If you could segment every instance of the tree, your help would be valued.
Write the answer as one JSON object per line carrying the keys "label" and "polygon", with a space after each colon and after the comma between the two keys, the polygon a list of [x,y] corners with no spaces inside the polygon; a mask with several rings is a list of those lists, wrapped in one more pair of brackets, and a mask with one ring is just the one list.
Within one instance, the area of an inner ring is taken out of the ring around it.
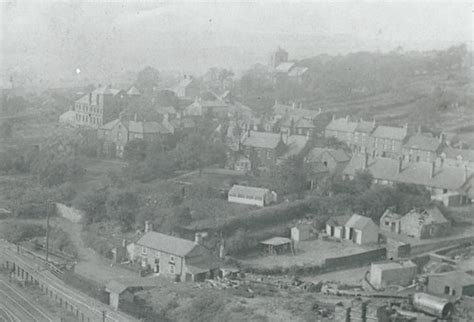
{"label": "tree", "polygon": [[120,223],[123,231],[127,231],[131,229],[133,223],[135,223],[135,213],[138,208],[138,198],[135,192],[129,191],[117,190],[113,190],[108,196],[106,206],[107,216],[110,218],[115,220]]}
{"label": "tree", "polygon": [[37,176],[40,182],[44,185],[49,187],[61,184],[67,181],[75,180],[81,177],[86,172],[79,159],[72,156],[58,156],[52,153],[43,153],[39,157],[32,166],[33,173]]}
{"label": "tree", "polygon": [[144,94],[150,94],[155,91],[155,90],[158,86],[160,81],[160,75],[159,71],[154,68],[150,66],[148,66],[138,73],[137,78],[135,83],[137,88]]}
{"label": "tree", "polygon": [[108,192],[106,188],[100,187],[102,188],[97,188],[78,194],[73,201],[73,206],[83,211],[85,215],[83,219],[84,224],[88,225],[103,220],[106,214],[106,204],[108,196]]}
{"label": "tree", "polygon": [[133,139],[128,142],[127,143],[124,148],[124,159],[128,161],[142,161],[145,159],[146,155],[147,143],[142,139]]}

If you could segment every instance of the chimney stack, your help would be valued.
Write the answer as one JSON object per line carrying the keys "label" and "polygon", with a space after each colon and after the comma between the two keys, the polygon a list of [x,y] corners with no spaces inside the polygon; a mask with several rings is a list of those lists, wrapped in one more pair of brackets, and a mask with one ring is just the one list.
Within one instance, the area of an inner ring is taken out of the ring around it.
{"label": "chimney stack", "polygon": [[123,111],[119,113],[119,120],[122,121],[123,120],[123,116],[124,112]]}
{"label": "chimney stack", "polygon": [[420,124],[417,129],[417,133],[421,134],[422,133],[422,129]]}
{"label": "chimney stack", "polygon": [[148,232],[149,232],[153,230],[153,224],[149,221],[145,221],[145,233]]}
{"label": "chimney stack", "polygon": [[436,166],[436,164],[434,160],[431,165],[431,178],[434,178],[435,174]]}
{"label": "chimney stack", "polygon": [[444,143],[445,139],[445,134],[444,133],[440,133],[439,137],[439,141],[440,143]]}
{"label": "chimney stack", "polygon": [[467,165],[464,165],[464,174],[463,178],[464,184],[468,179],[468,169]]}
{"label": "chimney stack", "polygon": [[200,233],[196,233],[195,236],[195,243],[196,245],[200,245],[202,242],[202,237]]}
{"label": "chimney stack", "polygon": [[293,102],[292,105],[292,109],[295,110],[296,108],[296,102]]}
{"label": "chimney stack", "polygon": [[126,239],[122,239],[122,247],[126,247],[127,245],[127,240]]}
{"label": "chimney stack", "polygon": [[398,160],[398,172],[396,173],[400,174],[402,171],[403,161],[403,157],[399,157]]}
{"label": "chimney stack", "polygon": [[333,122],[336,118],[334,113],[332,116],[332,117]]}
{"label": "chimney stack", "polygon": [[345,119],[347,123],[348,121],[349,123],[349,115],[346,115]]}

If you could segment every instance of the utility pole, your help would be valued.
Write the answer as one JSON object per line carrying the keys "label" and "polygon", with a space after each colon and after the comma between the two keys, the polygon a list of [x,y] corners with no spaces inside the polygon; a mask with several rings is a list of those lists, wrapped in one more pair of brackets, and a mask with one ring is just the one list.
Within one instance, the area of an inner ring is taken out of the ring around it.
{"label": "utility pole", "polygon": [[103,310],[102,313],[102,321],[105,322],[106,322],[106,317],[107,311]]}
{"label": "utility pole", "polygon": [[50,225],[49,225],[51,206],[51,201],[49,198],[47,201],[47,215],[46,240],[46,261],[48,264],[49,254],[49,241]]}

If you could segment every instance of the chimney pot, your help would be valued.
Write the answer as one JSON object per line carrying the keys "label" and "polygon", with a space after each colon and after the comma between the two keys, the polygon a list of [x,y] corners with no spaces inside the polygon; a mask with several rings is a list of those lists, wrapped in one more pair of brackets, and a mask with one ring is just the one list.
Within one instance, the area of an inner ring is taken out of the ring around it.
{"label": "chimney pot", "polygon": [[145,221],[145,232],[149,232],[153,230],[153,224],[149,221]]}
{"label": "chimney pot", "polygon": [[369,155],[368,153],[364,153],[364,169],[367,169],[368,167]]}
{"label": "chimney pot", "polygon": [[398,162],[398,173],[400,174],[402,172],[403,162],[403,157],[399,157]]}

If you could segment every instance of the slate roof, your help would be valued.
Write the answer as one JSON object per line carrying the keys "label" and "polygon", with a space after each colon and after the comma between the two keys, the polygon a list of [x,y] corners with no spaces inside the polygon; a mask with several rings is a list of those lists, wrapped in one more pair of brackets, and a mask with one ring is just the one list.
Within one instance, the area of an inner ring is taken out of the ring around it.
{"label": "slate roof", "polygon": [[252,187],[239,185],[235,185],[229,190],[229,194],[239,195],[250,196],[255,196],[263,198],[269,191],[269,189],[256,187]]}
{"label": "slate roof", "polygon": [[138,277],[136,278],[116,278],[110,281],[106,285],[106,289],[115,293],[120,294],[126,290],[126,289],[131,287],[136,288],[152,288],[157,287],[163,284],[165,282],[160,278],[146,278]]}
{"label": "slate roof", "polygon": [[[101,87],[97,88],[91,92],[92,94],[92,99],[91,103],[92,106],[96,105],[96,98],[95,96],[99,94],[108,95],[115,95],[119,93],[120,91],[119,89],[115,89],[111,88],[108,86],[103,86],[105,87]],[[89,104],[89,93],[88,93],[77,100],[76,101],[76,102],[85,104]]]}
{"label": "slate roof", "polygon": [[181,88],[185,88],[192,84],[194,80],[192,77],[186,77],[188,78],[184,78],[172,89],[175,91],[180,89]]}
{"label": "slate roof", "polygon": [[114,128],[119,122],[120,124],[120,119],[116,119],[114,120],[109,122],[101,126],[100,129],[105,130],[110,130]]}
{"label": "slate roof", "polygon": [[371,219],[367,217],[356,214],[353,214],[350,219],[346,222],[345,226],[347,227],[354,228],[359,230],[363,230],[366,227],[371,224],[375,225]]}
{"label": "slate roof", "polygon": [[276,133],[264,132],[251,131],[249,136],[247,132],[243,134],[242,145],[247,146],[259,148],[275,149],[278,145],[281,139],[281,135]]}
{"label": "slate roof", "polygon": [[293,77],[299,77],[303,75],[309,69],[306,67],[294,67],[293,69],[292,67],[288,73],[288,76]]}
{"label": "slate roof", "polygon": [[127,92],[128,95],[133,96],[137,96],[141,95],[140,91],[134,86],[132,86]]}
{"label": "slate roof", "polygon": [[385,139],[390,139],[397,140],[401,141],[404,140],[407,135],[407,128],[394,127],[382,125],[378,125],[372,134],[373,137]]}
{"label": "slate roof", "polygon": [[386,219],[398,220],[403,216],[399,214],[394,212],[390,209],[387,209],[384,213],[381,218]]}
{"label": "slate roof", "polygon": [[176,255],[182,257],[184,257],[192,251],[196,247],[203,247],[196,244],[192,241],[156,232],[151,231],[146,233],[140,238],[136,242],[137,245],[144,246],[153,249],[165,252],[169,254]]}
{"label": "slate roof", "polygon": [[169,129],[166,128],[163,124],[156,122],[141,122],[129,121],[128,123],[128,127],[129,131],[134,133],[153,134],[157,133],[160,134],[166,134],[170,133]]}
{"label": "slate roof", "polygon": [[175,108],[172,106],[160,106],[156,108],[156,111],[160,114],[175,114],[177,113]]}
{"label": "slate roof", "polygon": [[339,119],[334,119],[327,125],[326,130],[338,131],[341,132],[349,132],[351,133],[355,131],[357,127],[357,122],[355,122],[351,121],[346,118],[337,118]]}
{"label": "slate roof", "polygon": [[474,162],[474,150],[466,149],[460,149],[449,147],[444,147],[442,151],[442,155],[443,153],[447,159],[453,159],[465,161]]}
{"label": "slate roof", "polygon": [[326,153],[327,153],[337,162],[346,162],[350,160],[351,159],[350,157],[344,150],[340,149],[324,148],[316,147],[312,149],[311,149],[306,157],[306,161],[309,162],[316,162],[321,160],[322,156]]}
{"label": "slate roof", "polygon": [[409,137],[408,141],[404,144],[404,148],[409,149],[414,149],[427,151],[436,152],[442,143],[435,137],[430,134],[426,134],[418,133]]}
{"label": "slate roof", "polygon": [[345,225],[349,220],[351,217],[351,215],[341,215],[343,216],[338,216],[330,217],[326,223],[331,226],[345,226]]}
{"label": "slate roof", "polygon": [[291,105],[283,104],[277,102],[276,101],[272,108],[274,114],[279,115],[284,115],[288,112],[294,109],[293,108]]}
{"label": "slate roof", "polygon": [[437,207],[433,206],[433,207],[418,209],[413,209],[404,216],[413,216],[421,219],[417,222],[421,225],[428,225],[434,223],[448,223],[448,221]]}
{"label": "slate roof", "polygon": [[[375,179],[414,184],[424,185],[424,186],[440,188],[455,191],[462,187],[465,182],[465,169],[458,167],[453,167],[445,166],[435,168],[435,175],[431,178],[432,163],[424,162],[410,162],[402,164],[402,171],[398,174],[399,161],[395,159],[381,157],[373,159],[369,157],[368,171],[373,175]],[[365,158],[363,154],[357,154],[352,157],[343,174],[354,176],[358,170],[364,169]],[[468,178],[472,176],[472,172],[468,172]]]}
{"label": "slate roof", "polygon": [[281,159],[286,159],[292,156],[295,156],[300,154],[303,150],[308,142],[308,137],[300,135],[290,135],[287,142],[288,149],[282,157],[281,155]]}
{"label": "slate roof", "polygon": [[296,63],[290,62],[282,62],[284,63],[280,63],[275,69],[276,72],[283,73],[287,73],[292,69],[295,64]]}
{"label": "slate roof", "polygon": [[374,122],[372,121],[368,121],[360,120],[357,124],[357,126],[355,130],[357,132],[370,133],[374,130],[375,126]]}

